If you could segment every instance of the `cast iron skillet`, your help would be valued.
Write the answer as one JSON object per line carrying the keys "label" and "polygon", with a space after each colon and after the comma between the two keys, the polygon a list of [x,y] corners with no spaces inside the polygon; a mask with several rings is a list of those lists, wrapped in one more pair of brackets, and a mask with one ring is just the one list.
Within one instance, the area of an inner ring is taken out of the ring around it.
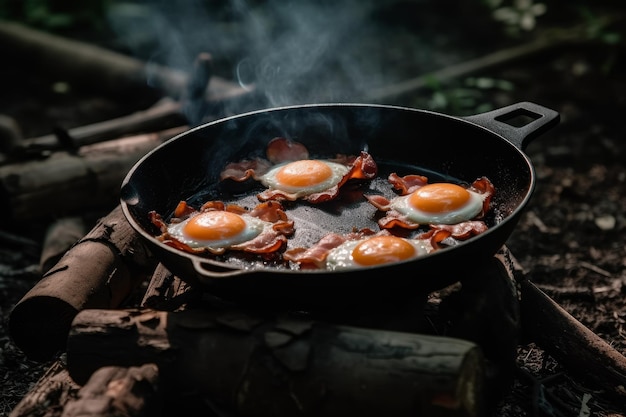
{"label": "cast iron skillet", "polygon": [[[124,179],[121,191],[122,209],[131,226],[141,235],[160,262],[176,275],[194,285],[201,285],[217,297],[237,302],[309,308],[347,300],[369,302],[381,298],[399,299],[415,292],[440,289],[456,281],[470,277],[480,263],[493,255],[508,239],[534,189],[535,177],[533,166],[523,151],[529,141],[557,124],[559,119],[557,112],[530,102],[521,102],[501,109],[467,117],[455,117],[429,111],[386,105],[356,104],[323,104],[292,106],[252,112],[212,122],[192,129],[159,146],[137,162]],[[221,200],[251,207],[259,203],[255,196],[260,189],[254,185],[220,182],[219,175],[226,163],[256,156],[263,156],[267,142],[278,135],[304,143],[314,157],[334,157],[337,153],[352,155],[366,149],[378,163],[379,178],[356,189],[348,190],[336,201],[319,205],[297,203],[284,205],[288,215],[296,221],[296,232],[288,245],[301,246],[312,243],[328,232],[348,232],[355,228],[369,227],[377,230],[375,208],[365,201],[361,193],[381,193],[391,197],[393,192],[386,179],[389,172],[425,174],[431,182],[444,180],[469,183],[481,176],[489,177],[496,189],[487,221],[490,227],[488,231],[461,244],[412,260],[363,270],[359,269],[342,272],[307,271],[226,257],[216,260],[182,252],[160,243],[154,236],[159,233],[150,222],[148,213],[153,210],[168,218],[179,201],[184,200],[197,207],[206,200]],[[512,123],[524,119],[522,126]]]}

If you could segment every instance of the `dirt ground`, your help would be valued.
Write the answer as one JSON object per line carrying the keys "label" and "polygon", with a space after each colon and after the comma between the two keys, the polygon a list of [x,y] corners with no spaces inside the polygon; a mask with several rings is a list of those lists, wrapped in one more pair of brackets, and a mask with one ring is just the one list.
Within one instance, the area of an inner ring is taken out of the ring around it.
{"label": "dirt ground", "polygon": [[[594,41],[552,50],[492,68],[474,75],[499,80],[506,80],[514,86],[512,90],[484,89],[481,99],[495,108],[520,101],[532,101],[558,111],[561,117],[559,126],[537,139],[525,150],[534,164],[538,180],[535,192],[507,246],[535,283],[573,316],[622,354],[626,354],[626,130],[624,122],[626,107],[626,51],[624,44],[610,45]],[[537,416],[626,416],[626,396],[622,403],[591,384],[577,370],[564,367],[531,340],[523,340],[518,349],[517,365],[519,372],[509,392],[496,407],[492,415],[510,417]],[[43,225],[24,225],[24,234],[14,225],[0,233],[0,313],[5,324],[12,307],[38,279],[38,267]],[[19,108],[12,115],[25,125],[45,121],[36,134],[45,134],[51,120],[58,118],[89,123],[95,112],[104,119],[117,116],[121,109],[102,97],[64,97],[62,101],[33,94],[42,85],[32,79],[29,91],[23,83],[19,93],[12,90],[10,97],[17,102],[19,96],[23,97],[20,106],[1,108],[6,113]],[[12,341],[3,325],[0,329],[0,416],[6,416],[48,366],[26,359]],[[11,88],[6,78],[19,79],[19,72],[3,69],[2,89]],[[37,129],[29,126],[29,134]]]}

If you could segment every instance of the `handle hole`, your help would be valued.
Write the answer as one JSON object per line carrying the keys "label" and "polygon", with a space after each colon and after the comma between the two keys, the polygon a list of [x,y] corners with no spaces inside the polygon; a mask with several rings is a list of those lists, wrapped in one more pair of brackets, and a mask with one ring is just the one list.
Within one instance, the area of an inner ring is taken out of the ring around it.
{"label": "handle hole", "polygon": [[496,117],[495,120],[509,125],[518,128],[525,126],[540,118],[542,116],[524,109],[519,109],[512,112]]}

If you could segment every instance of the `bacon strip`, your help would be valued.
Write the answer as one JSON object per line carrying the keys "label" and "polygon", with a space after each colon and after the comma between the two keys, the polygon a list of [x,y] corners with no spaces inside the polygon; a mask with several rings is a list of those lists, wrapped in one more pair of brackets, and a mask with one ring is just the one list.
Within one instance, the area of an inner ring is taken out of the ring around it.
{"label": "bacon strip", "polygon": [[276,137],[269,141],[266,150],[266,154],[268,159],[272,164],[276,164],[289,161],[294,161],[298,160],[309,159],[309,153],[307,148],[302,144],[298,142],[292,141],[283,137]]}
{"label": "bacon strip", "polygon": [[388,181],[395,189],[399,191],[400,195],[405,195],[409,194],[423,186],[428,184],[428,178],[424,176],[420,175],[408,175],[401,177],[395,173],[391,173],[388,177]]}
{"label": "bacon strip", "polygon": [[387,231],[382,231],[376,232],[369,228],[365,228],[360,230],[342,235],[335,233],[330,233],[321,238],[317,243],[310,247],[305,248],[301,247],[289,249],[283,253],[283,259],[298,263],[301,269],[324,268],[326,258],[331,250],[350,240],[359,240],[366,236],[391,234]]}
{"label": "bacon strip", "polygon": [[177,240],[167,232],[168,224],[163,220],[161,215],[152,210],[149,214],[150,220],[162,233],[156,238],[167,245],[189,253],[200,254],[208,252],[217,255],[223,254],[228,250],[234,250],[258,254],[268,254],[278,251],[287,245],[287,237],[294,233],[294,221],[289,219],[280,203],[275,201],[258,204],[254,209],[249,211],[245,208],[234,204],[225,205],[222,201],[209,201],[203,204],[199,211],[196,210],[183,201],[177,205],[174,215],[169,224],[183,221],[197,212],[216,210],[223,210],[239,214],[246,214],[274,224],[270,231],[265,231],[251,240],[225,248],[194,248]]}
{"label": "bacon strip", "polygon": [[450,237],[460,240],[465,240],[482,233],[488,230],[488,226],[482,221],[468,221],[452,225],[430,225],[430,230],[420,235],[420,238],[427,238],[441,231],[449,232]]}
{"label": "bacon strip", "polygon": [[[351,163],[350,169],[335,186],[321,192],[308,195],[300,198],[314,204],[329,201],[337,197],[342,186],[348,181],[354,179],[369,179],[373,178],[377,175],[378,169],[377,165],[372,156],[361,150],[360,155],[352,158],[346,159],[343,162]],[[258,194],[257,197],[260,201],[277,200],[283,200],[294,201],[299,198],[294,194],[279,190],[269,189]]]}
{"label": "bacon strip", "polygon": [[[417,229],[423,225],[410,220],[408,216],[393,209],[391,205],[392,201],[381,195],[366,195],[365,198],[380,211],[385,212],[385,216],[378,220],[379,226],[383,229],[401,228],[412,230]],[[428,178],[420,175],[408,175],[401,177],[394,173],[389,175],[388,180],[393,186],[402,196],[407,195],[428,184]],[[485,196],[481,210],[473,219],[482,219],[489,210],[491,201],[496,189],[487,177],[480,177],[473,182],[469,188],[473,191],[481,194]],[[475,234],[482,233],[482,226],[475,226],[465,233],[471,233]],[[461,232],[452,232],[459,235],[458,239],[462,239]],[[438,229],[447,230],[445,225],[441,225]],[[457,225],[447,226],[452,227]]]}
{"label": "bacon strip", "polygon": [[334,233],[330,233],[322,238],[314,245],[307,248],[301,247],[290,249],[284,252],[283,259],[298,263],[304,269],[314,267],[319,268],[323,268],[325,264],[325,260],[330,250],[339,246],[347,240],[347,237]]}
{"label": "bacon strip", "polygon": [[243,161],[228,163],[220,175],[221,181],[228,179],[233,180],[238,182],[242,182],[248,179],[263,175],[273,166],[269,161],[258,158],[251,160],[243,160]]}

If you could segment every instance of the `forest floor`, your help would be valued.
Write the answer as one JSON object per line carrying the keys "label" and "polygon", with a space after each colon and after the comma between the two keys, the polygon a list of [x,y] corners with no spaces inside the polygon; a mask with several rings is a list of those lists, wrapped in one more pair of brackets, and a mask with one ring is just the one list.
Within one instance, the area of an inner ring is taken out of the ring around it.
{"label": "forest floor", "polygon": [[[560,125],[532,142],[525,150],[532,161],[538,178],[536,190],[507,246],[535,283],[574,317],[622,354],[626,354],[626,145],[626,48],[623,43],[615,45],[587,41],[559,47],[480,71],[474,77],[493,80],[508,80],[513,89],[484,89],[480,99],[495,108],[521,101],[531,101],[560,112]],[[626,406],[592,385],[574,370],[566,368],[531,340],[523,340],[518,349],[517,366],[521,373],[493,415],[506,417],[539,416],[626,416]],[[31,137],[49,133],[51,119],[73,120],[78,124],[92,123],[95,117],[106,119],[119,115],[120,107],[105,97],[63,97],[61,102],[36,93],[47,90],[38,78],[19,79],[26,74],[4,68],[0,74],[0,88],[13,100],[11,106],[3,105],[0,112],[16,118]],[[27,225],[24,237],[15,226],[0,238],[0,317],[5,324],[12,307],[37,281],[41,235],[31,233],[33,229],[41,230],[44,225]],[[5,326],[0,326],[0,416],[6,416],[50,364],[29,361],[13,344]],[[409,104],[419,106],[426,102],[422,95]],[[14,250],[16,243],[22,248],[18,253]]]}

